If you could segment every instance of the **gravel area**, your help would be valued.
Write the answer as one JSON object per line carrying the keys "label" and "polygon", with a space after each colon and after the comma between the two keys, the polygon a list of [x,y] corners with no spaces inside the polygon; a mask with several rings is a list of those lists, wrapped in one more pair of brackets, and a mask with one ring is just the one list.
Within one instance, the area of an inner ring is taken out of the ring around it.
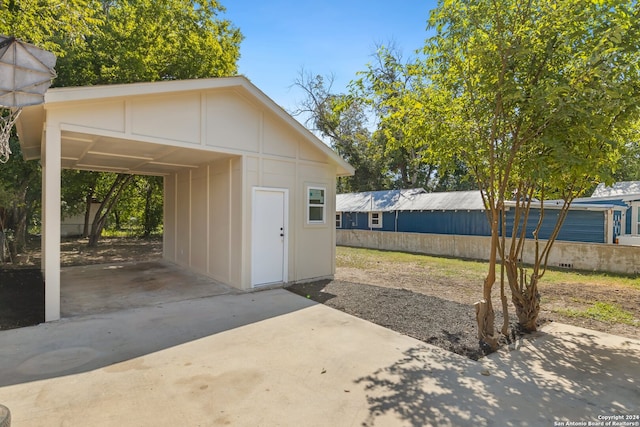
{"label": "gravel area", "polygon": [[[477,325],[473,306],[403,289],[390,288],[335,280],[331,281],[326,280],[312,283],[295,284],[287,288],[289,291],[395,331],[422,341],[476,360],[486,354],[487,350],[480,347],[477,337]],[[502,313],[496,312],[496,324],[500,325],[502,321]]]}

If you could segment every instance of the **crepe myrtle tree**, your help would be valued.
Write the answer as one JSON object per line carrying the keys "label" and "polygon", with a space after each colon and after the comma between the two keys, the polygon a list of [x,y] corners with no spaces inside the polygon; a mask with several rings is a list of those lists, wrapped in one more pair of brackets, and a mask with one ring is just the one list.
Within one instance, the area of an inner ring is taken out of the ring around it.
{"label": "crepe myrtle tree", "polygon": [[[488,272],[483,285],[482,299],[476,304],[479,340],[495,348],[498,342],[492,296],[500,265],[501,301],[506,318],[501,333],[508,331],[506,278],[520,329],[535,332],[540,306],[539,282],[545,273],[549,254],[572,201],[598,182],[610,182],[620,160],[620,153],[637,121],[640,89],[640,19],[637,2],[626,0],[599,1],[595,0],[441,0],[430,16],[429,25],[436,33],[425,44],[425,69],[442,102],[439,106],[444,124],[432,146],[440,159],[457,158],[465,163],[481,191],[491,229]],[[544,241],[538,237],[546,213],[545,200],[562,199],[553,231]],[[540,215],[530,234],[526,232],[532,208],[539,209]],[[523,263],[525,245],[533,245],[533,263],[525,267]],[[513,227],[507,229],[506,204],[514,216]]]}

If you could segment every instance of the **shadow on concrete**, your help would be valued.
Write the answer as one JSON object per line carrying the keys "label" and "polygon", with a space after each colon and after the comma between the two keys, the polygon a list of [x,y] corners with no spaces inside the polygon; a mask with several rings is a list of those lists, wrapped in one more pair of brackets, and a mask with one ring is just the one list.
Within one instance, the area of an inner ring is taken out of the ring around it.
{"label": "shadow on concrete", "polygon": [[427,350],[417,347],[406,351],[403,358],[391,365],[354,381],[366,387],[369,414],[364,426],[374,426],[378,417],[393,415],[413,426],[436,425],[552,425],[554,421],[599,422],[599,416],[637,414],[640,397],[640,384],[637,374],[640,370],[640,342],[577,328],[563,326],[548,333],[541,332],[520,340],[515,349],[495,353],[477,363],[462,360],[452,363],[450,357],[440,351]]}
{"label": "shadow on concrete", "polygon": [[[490,405],[483,405],[482,411],[478,413],[478,404],[481,400],[480,388],[460,381],[469,369],[474,369],[477,362],[461,358],[454,364],[442,352],[422,347],[415,347],[404,352],[404,357],[387,367],[381,369],[365,377],[357,379],[355,383],[364,385],[367,392],[367,402],[369,406],[369,414],[362,426],[375,426],[377,418],[392,415],[402,420],[405,424],[414,426],[437,425],[482,425],[482,420],[495,415],[497,408]],[[473,408],[473,414],[463,408]]]}
{"label": "shadow on concrete", "polygon": [[323,304],[337,296],[331,293],[326,290],[326,287],[334,281],[332,280],[326,279],[313,282],[294,284],[286,287],[286,289],[296,294],[301,296]]}
{"label": "shadow on concrete", "polygon": [[230,294],[164,303],[114,312],[75,317],[25,328],[1,331],[2,355],[0,359],[0,386],[4,386],[89,371],[243,326],[306,308],[317,303],[299,297],[282,289],[244,294]]}

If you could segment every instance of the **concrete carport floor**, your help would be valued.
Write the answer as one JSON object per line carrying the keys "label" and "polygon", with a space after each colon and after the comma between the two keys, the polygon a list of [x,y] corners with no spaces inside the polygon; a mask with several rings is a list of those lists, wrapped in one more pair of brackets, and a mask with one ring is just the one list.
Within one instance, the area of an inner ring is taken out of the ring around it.
{"label": "concrete carport floor", "polygon": [[512,347],[475,362],[279,289],[254,293],[215,296],[66,319],[33,327],[0,332],[0,403],[10,408],[15,426],[175,426],[374,426],[478,425],[483,426],[552,425],[556,422],[597,422],[602,417],[638,415],[640,356],[640,342],[563,325],[555,324]]}
{"label": "concrete carport floor", "polygon": [[89,314],[106,313],[131,308],[204,297],[241,292],[236,289],[177,265],[169,262],[155,260],[140,262],[117,262],[105,264],[65,267],[61,269],[61,314],[63,318]]}

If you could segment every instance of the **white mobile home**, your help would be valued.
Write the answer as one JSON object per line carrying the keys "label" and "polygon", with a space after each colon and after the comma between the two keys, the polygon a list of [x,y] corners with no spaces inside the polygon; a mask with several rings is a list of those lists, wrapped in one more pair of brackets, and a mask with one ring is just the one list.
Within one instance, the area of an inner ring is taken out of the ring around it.
{"label": "white mobile home", "polygon": [[303,281],[332,276],[335,271],[335,177],[353,174],[353,168],[252,84],[244,76],[117,85],[50,89],[46,94],[44,104],[24,108],[17,124],[23,155],[28,159],[41,159],[43,170],[43,267],[45,278],[45,320],[60,318],[60,168],[69,168],[137,174],[160,175],[164,177],[164,258],[242,290],[273,284]]}

